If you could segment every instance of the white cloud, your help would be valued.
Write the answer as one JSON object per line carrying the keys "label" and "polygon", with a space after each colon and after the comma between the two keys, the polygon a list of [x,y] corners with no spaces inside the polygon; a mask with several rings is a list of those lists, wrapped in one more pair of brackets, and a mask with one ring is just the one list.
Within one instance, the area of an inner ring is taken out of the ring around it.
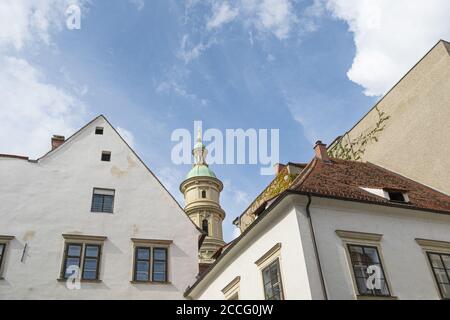
{"label": "white cloud", "polygon": [[335,18],[345,21],[349,26],[349,30],[354,33],[354,40],[356,47],[356,54],[351,67],[347,74],[350,80],[364,87],[366,95],[374,96],[386,93],[439,39],[450,39],[450,21],[448,17],[450,10],[450,0],[398,0],[394,1],[388,0],[327,0],[327,8]]}
{"label": "white cloud", "polygon": [[64,20],[65,10],[68,4],[75,4],[82,5],[82,0],[2,0],[0,3],[0,49],[7,49],[12,47],[16,50],[21,50],[25,46],[37,42],[42,42],[48,45],[50,42],[52,33],[60,31],[64,24]]}
{"label": "white cloud", "polygon": [[194,46],[191,42],[188,34],[185,34],[182,39],[180,49],[178,53],[178,56],[187,64],[193,60],[197,59],[202,53],[214,44],[216,43],[216,42],[215,38],[210,39],[207,43],[203,43],[201,42],[195,45]]}
{"label": "white cloud", "polygon": [[0,153],[27,155],[34,158],[41,156],[50,149],[50,139],[52,134],[59,134],[69,136],[79,124],[79,116],[83,114],[84,108],[81,102],[67,92],[51,84],[47,83],[44,74],[24,60],[12,57],[2,57],[0,61],[0,95],[1,104],[0,115]]}
{"label": "white cloud", "polygon": [[[70,135],[79,126],[85,109],[83,103],[75,96],[66,90],[49,82],[44,70],[34,66],[20,56],[28,50],[36,51],[37,46],[42,45],[46,48],[52,44],[52,35],[62,30],[65,20],[65,9],[69,3],[82,5],[83,0],[1,0],[0,5],[0,97],[1,104],[0,113],[0,153],[27,155],[33,158],[41,156],[50,149],[50,138],[52,134]],[[82,88],[81,93],[87,90]]]}
{"label": "white cloud", "polygon": [[209,29],[213,29],[221,26],[227,23],[232,21],[238,14],[239,10],[230,8],[229,4],[226,2],[224,2],[220,4],[214,4],[213,7],[213,16],[208,20],[207,24],[207,28]]}
{"label": "white cloud", "polygon": [[136,6],[136,7],[138,11],[142,10],[145,6],[145,1],[143,0],[129,0],[129,2],[135,6]]}
{"label": "white cloud", "polygon": [[272,34],[281,40],[288,38],[294,24],[296,24],[298,21],[293,9],[292,0],[240,0],[234,2],[234,6],[232,9],[227,1],[214,1],[212,5],[212,15],[207,22],[207,29],[219,28],[223,25],[239,18],[239,21],[251,29],[255,29],[261,33],[267,34]]}
{"label": "white cloud", "polygon": [[121,127],[117,127],[116,129],[120,135],[127,143],[131,148],[134,148],[134,135],[129,131]]}

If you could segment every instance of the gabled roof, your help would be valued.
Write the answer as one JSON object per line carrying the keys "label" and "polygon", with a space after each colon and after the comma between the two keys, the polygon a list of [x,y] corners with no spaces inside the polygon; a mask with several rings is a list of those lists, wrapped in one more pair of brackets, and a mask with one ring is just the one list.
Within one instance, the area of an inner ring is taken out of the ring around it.
{"label": "gabled roof", "polygon": [[[380,167],[371,163],[337,159],[332,158],[330,163],[314,158],[312,162],[305,168],[288,189],[315,195],[358,201],[371,202],[375,204],[400,205],[405,207],[450,213],[450,197],[433,189],[388,170]],[[393,202],[381,196],[377,196],[361,188],[369,188],[385,190],[397,190],[407,193],[409,200],[407,203],[403,203]]]}

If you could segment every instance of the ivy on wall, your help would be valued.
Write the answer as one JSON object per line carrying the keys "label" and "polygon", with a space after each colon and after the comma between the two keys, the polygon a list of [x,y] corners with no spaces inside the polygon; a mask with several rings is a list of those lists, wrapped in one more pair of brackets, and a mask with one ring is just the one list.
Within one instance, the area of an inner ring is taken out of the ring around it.
{"label": "ivy on wall", "polygon": [[344,136],[343,136],[328,150],[331,156],[337,158],[348,160],[361,160],[365,152],[367,145],[378,142],[379,136],[386,126],[386,122],[390,119],[389,115],[375,107],[378,117],[374,127],[369,131],[361,134],[357,137],[351,140],[347,132]]}

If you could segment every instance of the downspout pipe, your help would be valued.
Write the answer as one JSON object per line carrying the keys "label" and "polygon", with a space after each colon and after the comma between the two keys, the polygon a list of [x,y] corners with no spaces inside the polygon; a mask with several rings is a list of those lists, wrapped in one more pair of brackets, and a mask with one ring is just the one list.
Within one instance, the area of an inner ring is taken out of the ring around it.
{"label": "downspout pipe", "polygon": [[308,200],[306,207],[306,212],[309,223],[311,233],[316,260],[319,272],[323,295],[325,300],[328,300],[328,297],[325,284],[324,277],[322,269],[318,250],[316,240],[310,209],[310,204],[311,206],[312,199],[311,195],[307,194]]}

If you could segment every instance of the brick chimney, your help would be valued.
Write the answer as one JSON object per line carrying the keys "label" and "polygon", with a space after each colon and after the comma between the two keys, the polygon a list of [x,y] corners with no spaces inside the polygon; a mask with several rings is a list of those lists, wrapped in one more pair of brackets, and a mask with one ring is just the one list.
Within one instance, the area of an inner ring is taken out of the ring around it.
{"label": "brick chimney", "polygon": [[65,142],[65,137],[63,136],[57,135],[53,135],[53,137],[51,139],[51,144],[52,150],[54,150],[60,146]]}
{"label": "brick chimney", "polygon": [[331,161],[328,154],[326,147],[326,144],[322,143],[322,141],[318,140],[314,148],[315,152],[315,157],[325,162],[329,162]]}
{"label": "brick chimney", "polygon": [[275,171],[275,175],[278,175],[286,166],[280,163],[276,163],[274,166]]}

